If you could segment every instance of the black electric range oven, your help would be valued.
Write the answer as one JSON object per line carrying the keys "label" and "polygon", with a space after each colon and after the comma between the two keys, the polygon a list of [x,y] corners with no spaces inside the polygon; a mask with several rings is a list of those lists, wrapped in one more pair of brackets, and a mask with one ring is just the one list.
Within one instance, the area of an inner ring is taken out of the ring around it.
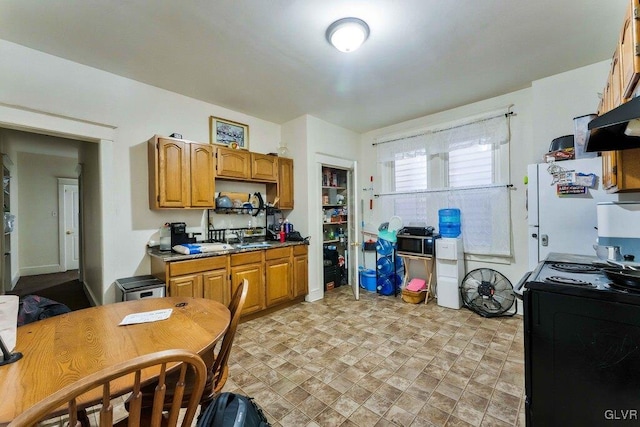
{"label": "black electric range oven", "polygon": [[532,272],[527,274],[516,286],[516,293],[521,295],[524,302],[524,326],[526,421],[527,427],[625,425],[640,425],[640,292],[630,289],[622,289],[611,283],[602,272],[597,257],[552,253]]}

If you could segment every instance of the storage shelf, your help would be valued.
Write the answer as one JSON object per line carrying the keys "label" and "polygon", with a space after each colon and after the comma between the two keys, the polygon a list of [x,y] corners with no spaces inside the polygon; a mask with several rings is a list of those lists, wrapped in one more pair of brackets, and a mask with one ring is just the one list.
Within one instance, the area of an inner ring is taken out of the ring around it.
{"label": "storage shelf", "polygon": [[323,225],[341,225],[347,224],[347,221],[342,221],[338,222],[323,222]]}
{"label": "storage shelf", "polygon": [[322,186],[323,189],[333,189],[342,190],[346,190],[347,188],[343,186]]}
{"label": "storage shelf", "polygon": [[324,239],[323,244],[330,243],[337,243],[341,241],[339,239],[335,239],[333,240],[325,240]]}

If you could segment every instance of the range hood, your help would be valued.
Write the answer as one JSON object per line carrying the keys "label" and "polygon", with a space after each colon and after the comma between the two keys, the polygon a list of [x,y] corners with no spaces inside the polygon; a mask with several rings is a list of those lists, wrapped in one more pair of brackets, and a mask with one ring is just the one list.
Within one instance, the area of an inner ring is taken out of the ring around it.
{"label": "range hood", "polygon": [[585,152],[593,152],[619,150],[636,148],[640,148],[640,97],[636,97],[606,113],[596,118],[589,122],[588,127],[589,132],[585,147]]}

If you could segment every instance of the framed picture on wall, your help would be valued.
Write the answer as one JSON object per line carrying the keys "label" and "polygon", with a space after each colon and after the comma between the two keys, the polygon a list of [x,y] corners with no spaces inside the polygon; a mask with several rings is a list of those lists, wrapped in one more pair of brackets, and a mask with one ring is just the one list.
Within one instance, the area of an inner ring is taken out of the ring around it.
{"label": "framed picture on wall", "polygon": [[210,136],[210,143],[225,145],[233,148],[244,149],[248,150],[249,142],[249,126],[244,124],[212,116],[211,115],[209,120]]}

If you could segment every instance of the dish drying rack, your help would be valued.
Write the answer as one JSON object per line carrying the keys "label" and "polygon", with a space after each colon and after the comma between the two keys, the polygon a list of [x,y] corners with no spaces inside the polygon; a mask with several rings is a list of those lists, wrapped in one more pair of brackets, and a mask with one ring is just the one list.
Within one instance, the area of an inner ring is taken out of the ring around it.
{"label": "dish drying rack", "polygon": [[[227,237],[227,232],[233,233],[235,235],[239,231],[243,231],[245,239],[250,239],[253,237],[264,237],[265,228],[260,226],[256,227],[249,227],[231,228],[219,229],[209,228],[208,233],[208,238],[207,242],[212,243],[218,242],[223,243],[228,243],[226,239]],[[237,239],[235,236],[233,239]]]}

